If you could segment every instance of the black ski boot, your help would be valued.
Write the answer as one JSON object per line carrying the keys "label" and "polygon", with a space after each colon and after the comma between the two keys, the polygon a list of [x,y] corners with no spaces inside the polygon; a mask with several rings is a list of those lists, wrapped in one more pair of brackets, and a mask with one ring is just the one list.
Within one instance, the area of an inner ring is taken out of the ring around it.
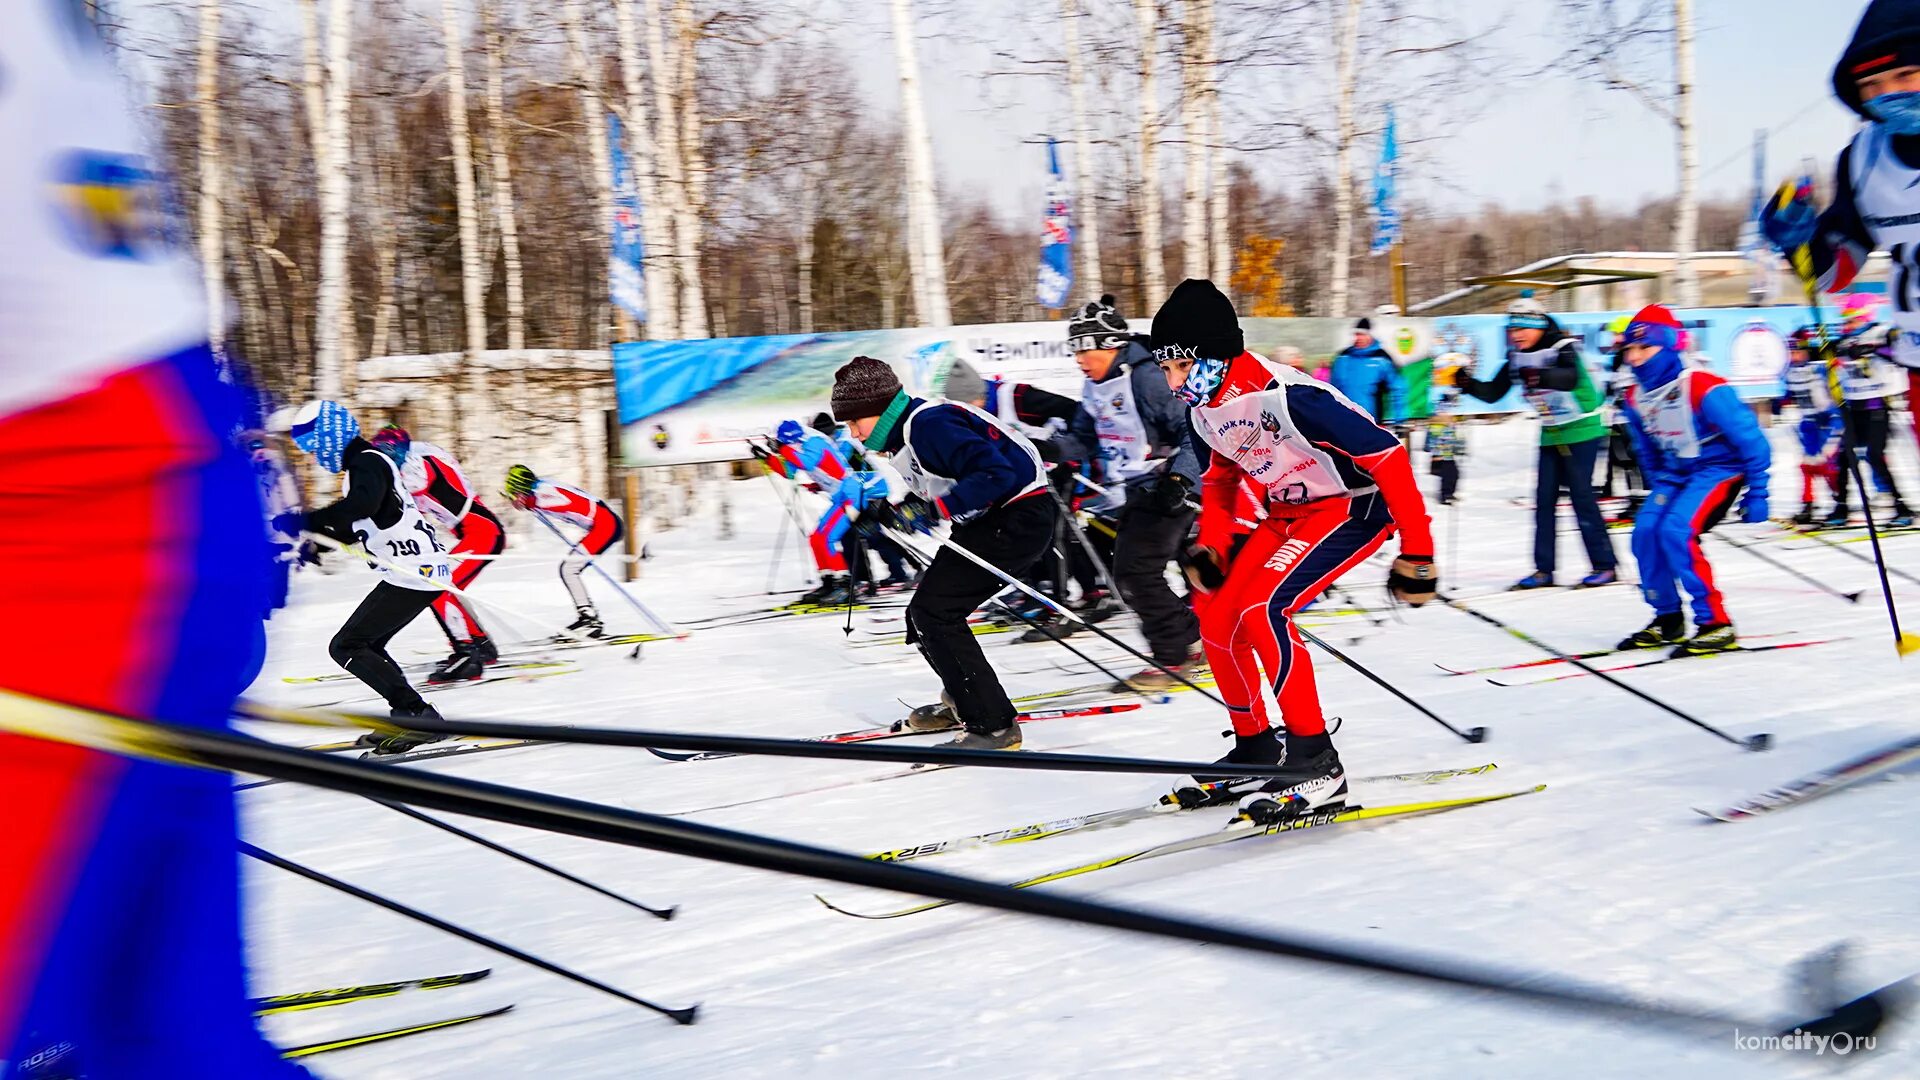
{"label": "black ski boot", "polygon": [[1737,636],[1731,623],[1708,623],[1700,626],[1693,637],[1675,646],[1671,654],[1674,658],[1707,655],[1735,650],[1738,646]]}
{"label": "black ski boot", "polygon": [[[407,731],[398,733],[367,732],[356,740],[357,745],[370,748],[370,756],[386,756],[406,753],[421,746],[446,740],[449,735],[420,731]],[[423,702],[411,707],[394,707],[390,709],[390,718],[401,722],[418,719],[437,721],[443,719],[432,705]]]}
{"label": "black ski boot", "polygon": [[1685,622],[1681,613],[1659,614],[1645,627],[1619,642],[1616,648],[1622,651],[1665,647],[1680,641],[1685,637]]}
{"label": "black ski boot", "polygon": [[1005,727],[993,732],[984,732],[969,728],[957,736],[939,745],[944,749],[989,750],[1020,750],[1022,745],[1022,736],[1019,723],[1010,723]]}
{"label": "black ski boot", "polygon": [[578,618],[566,628],[568,632],[579,636],[598,639],[605,636],[603,624],[593,608],[582,608],[577,611]]}
{"label": "black ski boot", "polygon": [[1813,525],[1817,519],[1815,508],[1811,502],[1806,502],[1791,520],[1795,526],[1804,527]]}
{"label": "black ski boot", "polygon": [[488,635],[480,634],[474,637],[471,642],[475,652],[483,664],[490,665],[499,662],[499,649]]}
{"label": "black ski boot", "polygon": [[1336,807],[1345,803],[1348,791],[1344,768],[1328,733],[1288,736],[1287,763],[1298,775],[1267,779],[1241,799],[1239,816],[1263,824],[1305,814],[1324,807]]}
{"label": "black ski boot", "polygon": [[436,685],[481,679],[485,673],[485,663],[473,642],[463,642],[455,645],[453,653],[427,676],[426,682]]}

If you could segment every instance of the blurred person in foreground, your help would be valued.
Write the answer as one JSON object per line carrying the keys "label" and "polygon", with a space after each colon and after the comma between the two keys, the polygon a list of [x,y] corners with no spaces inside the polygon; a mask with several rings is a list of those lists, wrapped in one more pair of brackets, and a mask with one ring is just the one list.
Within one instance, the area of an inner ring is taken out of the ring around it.
{"label": "blurred person in foreground", "polygon": [[[0,688],[113,713],[219,728],[256,669],[273,568],[253,468],[233,439],[253,424],[243,392],[221,379],[207,341],[207,313],[192,263],[174,244],[178,231],[102,43],[77,3],[10,4],[0,54],[0,268],[0,566],[9,617],[0,621]],[[307,1076],[260,1036],[245,999],[234,802],[228,776],[0,734],[0,787],[8,801],[7,827],[0,831],[0,1060],[0,1075],[111,1080],[183,1075],[262,1078]],[[74,528],[77,508],[103,529]]]}

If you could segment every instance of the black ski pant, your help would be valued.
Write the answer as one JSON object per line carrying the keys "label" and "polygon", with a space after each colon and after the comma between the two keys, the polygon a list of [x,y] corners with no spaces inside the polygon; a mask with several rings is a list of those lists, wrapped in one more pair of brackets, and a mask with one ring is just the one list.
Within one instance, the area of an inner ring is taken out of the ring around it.
{"label": "black ski pant", "polygon": [[1179,556],[1195,516],[1190,510],[1168,516],[1130,503],[1123,511],[1114,543],[1111,570],[1123,600],[1140,618],[1142,631],[1155,662],[1167,668],[1187,664],[1191,647],[1199,641],[1198,623],[1187,597],[1175,593],[1166,580],[1167,566]]}
{"label": "black ski pant", "polygon": [[1096,556],[1118,577],[1118,569],[1114,566],[1119,527],[1115,520],[1091,514],[1082,530],[1093,550],[1091,554],[1069,531],[1064,540],[1068,554],[1067,562],[1073,578],[1080,588],[1080,595],[1083,600],[1096,590],[1106,587],[1092,558]]}
{"label": "black ski pant", "polygon": [[1455,459],[1439,459],[1431,462],[1429,468],[1430,473],[1439,478],[1439,502],[1444,505],[1450,505],[1456,497],[1461,476],[1459,461]]}
{"label": "black ski pant", "polygon": [[[967,729],[981,733],[998,732],[1013,723],[1017,713],[966,620],[970,614],[1006,585],[998,577],[959,554],[942,547],[926,570],[907,608],[908,639],[917,646],[938,677]],[[952,529],[951,540],[1016,579],[1030,570],[1052,539],[1056,507],[1043,491],[1006,504]]]}
{"label": "black ski pant", "polygon": [[430,606],[441,591],[409,589],[382,581],[371,591],[334,636],[329,645],[330,656],[341,667],[384,698],[390,708],[413,710],[425,704],[385,648],[396,634]]}
{"label": "black ski pant", "polygon": [[[1846,512],[1853,470],[1850,455],[1857,454],[1864,460],[1875,479],[1893,498],[1897,513],[1906,513],[1907,507],[1889,469],[1886,457],[1886,448],[1890,427],[1890,414],[1883,402],[1877,400],[1870,403],[1846,403],[1849,440],[1844,442],[1837,470],[1835,514]],[[1863,506],[1870,505],[1871,491],[1862,491]]]}
{"label": "black ski pant", "polygon": [[1637,491],[1643,491],[1647,486],[1639,467],[1627,426],[1623,423],[1611,427],[1608,435],[1606,468],[1602,496],[1608,498],[1615,497],[1616,474],[1621,486],[1620,495],[1630,497]]}

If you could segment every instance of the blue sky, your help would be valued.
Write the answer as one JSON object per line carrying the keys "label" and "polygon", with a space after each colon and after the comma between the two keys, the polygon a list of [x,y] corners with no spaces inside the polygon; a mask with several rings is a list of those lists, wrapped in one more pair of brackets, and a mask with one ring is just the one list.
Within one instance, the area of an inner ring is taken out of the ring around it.
{"label": "blue sky", "polygon": [[[1751,187],[1751,146],[1756,129],[1776,129],[1770,139],[1768,173],[1781,178],[1811,155],[1825,172],[1855,126],[1853,115],[1836,102],[1829,89],[1830,72],[1865,6],[1864,0],[1697,0],[1697,119],[1704,195],[1745,194]],[[1502,100],[1430,153],[1450,185],[1476,194],[1471,200],[1411,173],[1402,188],[1410,197],[1451,205],[1484,200],[1522,208],[1586,194],[1618,206],[1674,189],[1677,175],[1669,128],[1626,92],[1608,92],[1562,77],[1510,89]],[[1040,215],[1045,150],[1022,140],[1068,128],[1064,96],[1039,79],[1022,80],[1019,101],[992,111],[968,104],[982,97],[978,81],[965,73],[986,63],[977,50],[938,37],[921,45],[937,157],[951,189],[987,193],[1004,214]],[[1538,65],[1557,51],[1551,0],[1425,0],[1459,13],[1470,25],[1500,25],[1501,37],[1488,45],[1506,55],[1531,56]],[[884,38],[865,53],[864,84],[878,97],[889,89],[893,69]],[[1052,4],[1031,5],[1037,30],[1052,33]],[[1367,148],[1360,167],[1370,167],[1373,148]],[[1170,74],[1163,66],[1162,87],[1170,92]],[[1131,112],[1131,103],[1107,104]]]}
{"label": "blue sky", "polygon": [[[1406,174],[1402,188],[1409,197],[1455,207],[1491,201],[1521,209],[1589,194],[1610,205],[1631,205],[1645,196],[1673,191],[1676,175],[1670,129],[1632,97],[1556,77],[1515,88],[1440,145],[1425,148],[1432,164]],[[1698,0],[1698,90],[1696,103],[1705,196],[1746,194],[1751,186],[1750,146],[1756,129],[1771,129],[1768,174],[1781,178],[1812,157],[1825,172],[1855,121],[1830,95],[1828,76],[1866,3],[1862,0]],[[1046,133],[1067,134],[1066,95],[1055,79],[1002,80],[989,89],[974,74],[993,63],[983,47],[960,40],[963,20],[980,10],[995,18],[1031,19],[1034,37],[1058,34],[1054,4],[959,0],[944,14],[922,14],[920,57],[943,197],[963,193],[985,199],[1005,217],[1040,219]],[[1486,47],[1521,67],[1542,64],[1557,51],[1553,0],[1414,0],[1456,14],[1467,25],[1500,27]],[[868,32],[842,44],[877,112],[896,111],[897,87],[884,0],[838,0],[847,22]],[[250,0],[265,22],[283,27],[291,49],[297,27],[295,0]],[[137,32],[157,30],[156,0],[120,0]],[[1297,164],[1274,153],[1250,156],[1257,167],[1284,175]],[[1095,107],[1132,115],[1131,101],[1107,101]],[[1162,64],[1162,90],[1171,95],[1175,76]],[[1367,146],[1355,164],[1364,171],[1376,151]],[[1225,120],[1231,133],[1238,122],[1230,110]],[[915,0],[928,11],[938,0]]]}

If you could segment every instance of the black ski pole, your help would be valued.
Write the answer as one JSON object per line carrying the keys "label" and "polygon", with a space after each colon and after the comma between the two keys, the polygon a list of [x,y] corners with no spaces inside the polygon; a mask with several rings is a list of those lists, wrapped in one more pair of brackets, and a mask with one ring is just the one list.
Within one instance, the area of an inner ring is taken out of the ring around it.
{"label": "black ski pole", "polygon": [[[1008,584],[1032,597],[1057,613],[1075,622],[1189,688],[1224,706],[1224,701],[1215,694],[1198,685],[1183,674],[1164,665],[1103,630],[1037,590],[1016,579],[989,561],[949,539],[935,537],[936,542],[944,549],[953,551]],[[905,539],[896,531],[889,529],[897,542]]]}
{"label": "black ski pole", "polygon": [[1824,592],[1839,598],[1851,604],[1857,603],[1863,591],[1844,592],[1756,548],[1755,544],[1743,544],[1716,533],[1715,537],[1730,546],[1747,553],[1775,568]]}
{"label": "black ski pole", "polygon": [[239,841],[239,849],[242,854],[419,922],[553,974],[665,1016],[683,1025],[694,1023],[698,1007],[670,1008],[645,1000],[494,939],[274,854],[245,841]]}
{"label": "black ski pole", "polygon": [[406,816],[506,856],[522,863],[663,920],[671,920],[677,908],[658,909],[605,888],[595,883],[512,848],[400,803],[379,799],[372,799],[377,803]]}
{"label": "black ski pole", "polygon": [[1771,735],[1763,732],[1741,739],[1623,681],[1573,655],[1564,652],[1495,617],[1469,606],[1463,601],[1440,594],[1440,599],[1449,606],[1502,630],[1513,636],[1619,688],[1696,727],[1726,741],[1752,751],[1764,751],[1771,747]]}
{"label": "black ski pole", "polygon": [[1304,637],[1344,664],[1395,696],[1451,733],[1469,743],[1481,743],[1485,741],[1488,733],[1484,726],[1477,726],[1464,731],[1450,723],[1369,669],[1306,629],[1295,626]]}
{"label": "black ski pole", "polygon": [[[1008,753],[1004,751],[882,745],[871,742],[837,743],[800,739],[485,721],[408,718],[404,728],[389,718],[347,714],[321,714],[245,701],[236,703],[234,714],[246,719],[328,726],[368,727],[387,732],[408,731],[447,735],[577,744],[877,762],[912,765],[957,765],[1045,771],[1105,772],[1157,775],[1217,772],[1213,763],[1051,752]],[[1281,766],[1236,766],[1244,775],[1270,777],[1298,775]]]}
{"label": "black ski pole", "polygon": [[[1118,588],[1116,580],[1108,567],[1098,554],[1070,504],[1052,484],[1048,483],[1047,487],[1065,523],[1095,569],[1099,580],[1103,582],[1114,602],[1127,610],[1131,610]],[[1108,495],[1107,489],[1100,488],[1075,472],[1071,476],[1097,494]]]}
{"label": "black ski pole", "polygon": [[[1601,1014],[1702,1037],[1722,1038],[1729,1027],[1781,1030],[1771,1021],[1655,999],[1537,969],[1518,969],[1412,949],[1370,949],[1300,934],[1248,930],[1035,889],[1024,889],[651,814],[411,769],[389,769],[272,744],[227,731],[128,718],[1,691],[0,728],[125,755],[205,768],[249,772],[626,846],[1079,923],[1394,976],[1433,986],[1489,991],[1582,1014]],[[1797,1023],[1799,1030],[1869,1036],[1900,1012],[1910,980],[1904,980]],[[396,911],[396,904],[246,845],[247,854]],[[665,1010],[568,972],[569,977],[689,1023],[695,1010]],[[430,924],[473,939],[480,937],[434,919]],[[516,951],[506,955],[555,969]]]}
{"label": "black ski pole", "polygon": [[[1115,685],[1150,702],[1160,703],[1161,698],[1153,694],[1136,689],[1128,683],[1125,678],[1072,645],[1064,636],[1049,631],[1044,625],[1021,612],[1012,604],[1003,602],[1002,609],[1028,627],[1067,649],[1073,655],[1115,681]],[[927,565],[918,550],[906,544],[896,534],[895,543],[907,553],[907,557],[924,570]],[[1005,596],[1007,590],[1003,589],[995,597]]]}

